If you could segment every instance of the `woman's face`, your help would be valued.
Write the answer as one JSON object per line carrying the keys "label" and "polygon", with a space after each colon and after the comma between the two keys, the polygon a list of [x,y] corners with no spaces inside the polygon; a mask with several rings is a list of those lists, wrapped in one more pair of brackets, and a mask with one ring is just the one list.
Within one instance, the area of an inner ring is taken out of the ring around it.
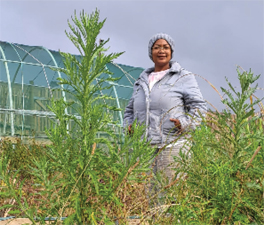
{"label": "woman's face", "polygon": [[169,65],[169,63],[171,59],[171,50],[170,46],[166,40],[162,39],[158,39],[154,44],[152,48],[152,57],[153,61],[155,64],[155,66],[162,67]]}

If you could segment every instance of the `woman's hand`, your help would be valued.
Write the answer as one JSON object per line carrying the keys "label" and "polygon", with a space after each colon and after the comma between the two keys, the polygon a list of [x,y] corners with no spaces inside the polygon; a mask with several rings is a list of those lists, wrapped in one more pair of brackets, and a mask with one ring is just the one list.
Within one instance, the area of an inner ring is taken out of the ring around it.
{"label": "woman's hand", "polygon": [[175,127],[180,130],[181,130],[181,124],[179,120],[177,119],[170,118],[170,121],[173,122],[174,122]]}
{"label": "woman's hand", "polygon": [[131,123],[128,127],[128,133],[131,134],[133,133],[132,126],[132,125]]}

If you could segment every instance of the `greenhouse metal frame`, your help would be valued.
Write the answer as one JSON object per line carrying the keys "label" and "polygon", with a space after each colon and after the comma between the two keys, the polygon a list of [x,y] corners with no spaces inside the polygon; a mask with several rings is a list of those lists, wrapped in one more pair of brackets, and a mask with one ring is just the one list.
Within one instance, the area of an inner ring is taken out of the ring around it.
{"label": "greenhouse metal frame", "polygon": [[[45,130],[49,128],[50,124],[50,119],[56,116],[47,108],[50,102],[52,97],[56,99],[62,98],[66,101],[72,101],[71,96],[63,91],[63,88],[69,88],[57,83],[57,78],[65,77],[65,74],[53,69],[63,67],[63,59],[59,52],[55,51],[39,46],[30,46],[0,41],[0,92],[1,96],[0,103],[0,137],[12,137],[19,136],[23,138],[27,136],[46,137]],[[105,85],[112,85],[111,89],[102,90],[99,94],[105,94],[113,97],[116,101],[109,103],[124,110],[132,94],[133,88],[133,84],[143,70],[143,68],[113,63],[105,65],[112,75],[102,74],[99,78],[105,76],[110,76],[116,78],[121,78],[116,82],[112,82]],[[113,112],[114,119],[122,128],[123,118],[123,111]],[[67,108],[64,113],[79,116],[74,112],[69,112]],[[77,58],[81,56],[75,55]]]}

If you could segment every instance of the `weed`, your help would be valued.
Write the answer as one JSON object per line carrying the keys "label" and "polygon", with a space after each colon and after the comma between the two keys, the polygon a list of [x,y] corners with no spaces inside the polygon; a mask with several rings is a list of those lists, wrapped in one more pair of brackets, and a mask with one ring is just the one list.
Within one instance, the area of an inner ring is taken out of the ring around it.
{"label": "weed", "polygon": [[264,144],[263,127],[263,120],[254,114],[254,106],[262,100],[248,101],[258,86],[250,87],[260,76],[254,77],[251,71],[241,73],[238,69],[238,76],[241,87],[241,92],[235,90],[232,85],[228,82],[231,91],[222,88],[222,90],[229,98],[222,101],[228,106],[228,110],[224,110],[221,114],[217,112],[208,114],[207,123],[194,131],[191,135],[192,146],[190,151],[192,156],[187,160],[183,158],[178,159],[182,165],[179,170],[187,175],[187,179],[180,180],[179,184],[171,189],[171,195],[177,198],[177,204],[169,208],[168,212],[173,215],[175,223],[223,224],[231,224],[240,223],[244,224],[253,223],[263,224],[264,220],[264,215],[263,211],[264,207],[263,197],[264,189],[263,185],[264,157],[263,148]]}

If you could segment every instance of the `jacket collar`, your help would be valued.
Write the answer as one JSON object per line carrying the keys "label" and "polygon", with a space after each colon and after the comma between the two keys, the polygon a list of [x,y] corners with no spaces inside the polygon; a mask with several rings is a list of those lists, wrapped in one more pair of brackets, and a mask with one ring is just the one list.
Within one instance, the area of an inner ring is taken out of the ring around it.
{"label": "jacket collar", "polygon": [[[174,61],[170,61],[170,66],[169,73],[178,73],[180,72],[182,68],[178,62]],[[150,68],[144,70],[141,74],[139,78],[140,79],[141,79],[148,83],[148,75],[152,72],[154,71],[154,67],[150,67]]]}

